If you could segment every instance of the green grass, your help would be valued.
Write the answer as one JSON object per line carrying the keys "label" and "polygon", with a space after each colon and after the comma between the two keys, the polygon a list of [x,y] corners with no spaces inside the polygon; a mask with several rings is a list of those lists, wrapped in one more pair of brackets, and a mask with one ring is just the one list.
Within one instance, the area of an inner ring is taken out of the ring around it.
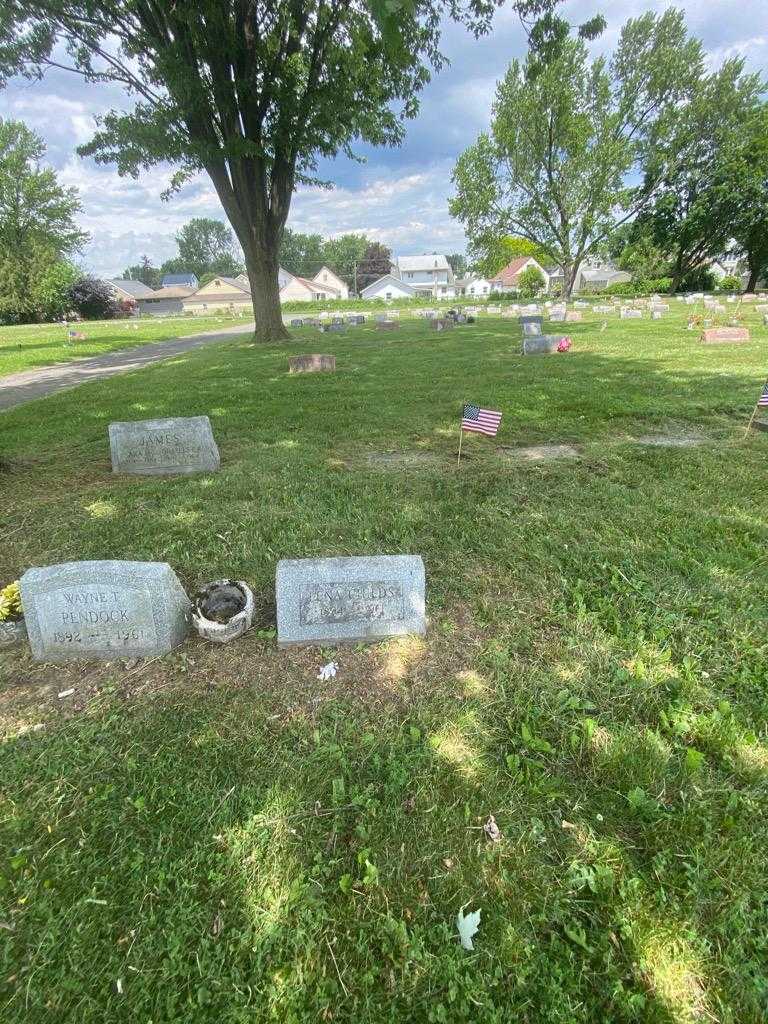
{"label": "green grass", "polygon": [[[102,354],[115,350],[131,348],[145,344],[212,330],[222,329],[233,324],[248,322],[241,318],[227,316],[185,317],[175,317],[83,322],[66,326],[60,323],[13,326],[0,326],[0,378],[13,373]],[[86,335],[84,340],[68,341],[69,327]]]}
{"label": "green grass", "polygon": [[[367,327],[334,337],[303,329],[282,349],[234,341],[2,414],[5,507],[0,583],[34,566],[67,559],[126,558],[168,560],[188,587],[225,575],[247,579],[257,594],[258,628],[236,644],[217,649],[191,640],[172,656],[141,664],[37,666],[22,649],[0,655],[0,885],[0,1018],[5,1022],[225,1022],[523,1022],[537,1024],[710,1021],[757,1024],[768,1016],[768,745],[766,434],[740,437],[767,370],[768,331],[752,315],[749,345],[702,346],[679,315],[667,320],[568,324],[575,348],[567,355],[522,359],[514,322],[491,321],[439,335],[414,322],[389,335]],[[372,553],[422,553],[427,567],[429,634],[362,648],[276,651],[274,636],[274,570],[279,557]],[[223,457],[221,473],[186,480],[111,477],[106,426],[113,419],[208,413]],[[463,398],[504,411],[498,445],[575,444],[578,458],[529,463],[501,456],[491,439],[466,436],[461,469],[455,467],[458,415]],[[337,373],[288,377],[288,355],[315,350],[336,352]],[[460,907],[483,912],[473,954],[459,949],[454,922]],[[689,435],[702,443],[680,448],[648,447],[636,439],[653,434]],[[371,464],[369,455],[425,452],[423,465]],[[481,825],[492,812],[505,836],[497,846],[485,841]],[[337,679],[320,684],[316,672],[332,656],[341,664]]]}

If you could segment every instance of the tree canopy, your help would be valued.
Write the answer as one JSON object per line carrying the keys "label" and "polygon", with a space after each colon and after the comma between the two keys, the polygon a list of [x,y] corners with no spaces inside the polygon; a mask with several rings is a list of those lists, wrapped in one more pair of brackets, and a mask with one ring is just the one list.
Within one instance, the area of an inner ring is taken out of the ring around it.
{"label": "tree canopy", "polygon": [[450,211],[463,222],[471,242],[516,233],[539,246],[565,273],[565,292],[569,295],[576,270],[585,257],[602,245],[616,225],[637,215],[649,202],[660,179],[670,170],[661,160],[638,188],[630,186],[631,176],[647,168],[649,153],[661,150],[669,160],[674,155],[666,143],[676,109],[705,71],[701,44],[688,36],[681,13],[671,8],[659,17],[651,13],[629,21],[623,28],[614,57],[591,61],[582,39],[562,38],[557,54],[545,63],[532,51],[523,64],[515,59],[497,89],[490,132],[481,134],[476,143],[460,157],[453,174],[456,191]]}
{"label": "tree canopy", "polygon": [[[279,247],[294,190],[298,183],[318,182],[318,160],[351,151],[357,139],[375,145],[396,145],[404,139],[404,122],[418,111],[418,93],[445,61],[439,45],[444,15],[478,35],[488,31],[497,0],[422,0],[398,5],[380,0],[309,0],[302,4],[271,0],[198,0],[194,3],[157,0],[6,0],[0,18],[0,74],[40,75],[51,65],[69,67],[94,83],[118,83],[132,95],[133,107],[106,113],[93,139],[80,152],[117,165],[120,173],[137,175],[141,169],[171,161],[179,167],[172,184],[175,188],[200,170],[208,173],[243,251],[254,301],[258,337],[284,338],[277,283]],[[515,0],[515,9],[528,18],[553,9],[558,0]]]}
{"label": "tree canopy", "polygon": [[41,165],[45,152],[44,142],[21,122],[0,119],[0,319],[9,322],[24,322],[56,318],[64,314],[67,308],[66,291],[77,275],[69,260],[81,247],[88,236],[77,227],[75,217],[81,208],[77,191],[60,185],[54,171]]}
{"label": "tree canopy", "polygon": [[194,273],[199,279],[206,274],[236,276],[244,270],[233,233],[223,222],[212,218],[203,217],[192,219],[182,226],[176,235],[178,250],[178,264],[186,271]]}

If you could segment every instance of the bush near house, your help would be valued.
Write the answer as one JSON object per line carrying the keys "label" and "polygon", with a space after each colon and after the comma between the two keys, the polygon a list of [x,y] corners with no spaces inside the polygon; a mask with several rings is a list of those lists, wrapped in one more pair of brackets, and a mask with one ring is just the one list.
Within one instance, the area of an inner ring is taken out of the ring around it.
{"label": "bush near house", "polygon": [[742,291],[742,283],[740,278],[735,275],[725,275],[720,281],[718,285],[717,290],[721,292],[734,293],[738,293]]}
{"label": "bush near house", "polygon": [[108,320],[124,314],[121,304],[116,298],[110,286],[105,282],[89,276],[83,276],[70,287],[69,294],[71,308],[84,319],[91,320]]}

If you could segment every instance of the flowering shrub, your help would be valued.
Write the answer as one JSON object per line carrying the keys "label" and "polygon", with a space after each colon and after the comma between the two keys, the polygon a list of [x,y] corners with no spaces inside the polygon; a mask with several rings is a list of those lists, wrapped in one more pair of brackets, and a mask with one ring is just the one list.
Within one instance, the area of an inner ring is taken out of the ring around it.
{"label": "flowering shrub", "polygon": [[17,580],[0,591],[0,622],[13,621],[22,617],[23,612],[19,584]]}

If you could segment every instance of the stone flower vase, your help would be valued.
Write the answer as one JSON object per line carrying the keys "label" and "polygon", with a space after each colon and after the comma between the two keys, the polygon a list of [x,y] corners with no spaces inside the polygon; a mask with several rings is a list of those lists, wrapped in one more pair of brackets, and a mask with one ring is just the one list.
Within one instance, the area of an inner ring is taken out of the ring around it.
{"label": "stone flower vase", "polygon": [[0,647],[7,646],[20,643],[26,640],[28,635],[24,619],[22,618],[17,620],[0,622]]}
{"label": "stone flower vase", "polygon": [[192,622],[199,636],[204,639],[219,643],[229,642],[243,635],[252,625],[255,604],[252,590],[242,581],[234,581],[225,579],[216,581],[202,588],[195,596],[192,612]]}

